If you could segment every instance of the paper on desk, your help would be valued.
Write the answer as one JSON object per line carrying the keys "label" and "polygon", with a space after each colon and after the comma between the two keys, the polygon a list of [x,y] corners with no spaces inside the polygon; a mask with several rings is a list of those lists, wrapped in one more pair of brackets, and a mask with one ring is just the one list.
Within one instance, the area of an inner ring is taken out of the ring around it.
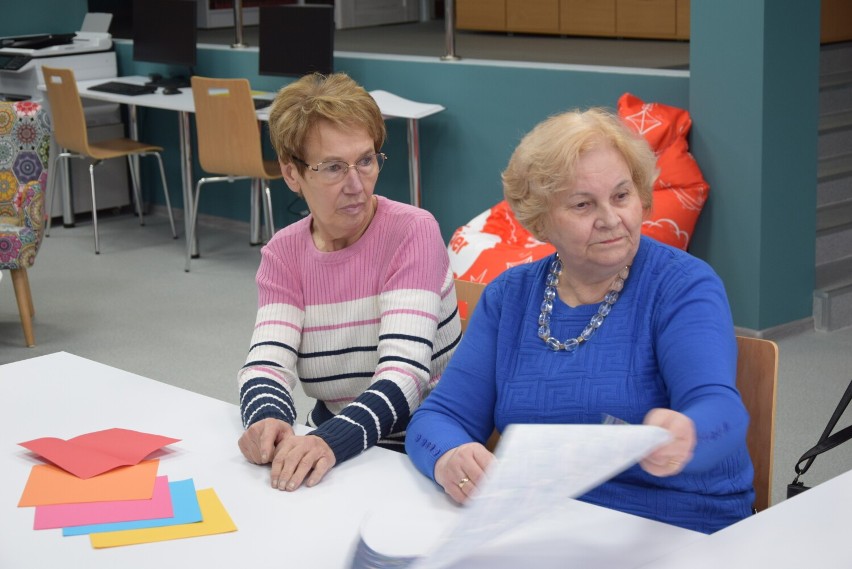
{"label": "paper on desk", "polygon": [[159,460],[148,460],[133,466],[121,467],[88,479],[81,479],[53,465],[37,465],[33,466],[18,506],[22,507],[58,504],[148,499],[152,498]]}
{"label": "paper on desk", "polygon": [[497,459],[485,482],[463,511],[454,530],[429,555],[414,562],[411,569],[436,569],[449,566],[500,534],[560,503],[583,494],[631,466],[671,438],[663,428],[637,425],[510,425],[502,436],[496,453]]}
{"label": "paper on desk", "polygon": [[34,529],[39,530],[93,524],[157,518],[165,518],[173,516],[172,503],[167,476],[158,476],[155,481],[153,494],[150,499],[134,500],[123,500],[74,504],[64,504],[42,505],[36,507],[34,519]]}
{"label": "paper on desk", "polygon": [[135,465],[156,450],[180,440],[168,437],[119,428],[113,428],[86,434],[66,440],[50,437],[40,438],[18,444],[34,452],[63,469],[81,478],[89,478],[121,466]]}
{"label": "paper on desk", "polygon": [[231,532],[236,531],[236,527],[213,489],[209,488],[197,491],[197,496],[203,519],[199,522],[181,525],[175,525],[157,528],[137,529],[113,532],[90,534],[90,540],[94,548],[103,548],[195,537]]}
{"label": "paper on desk", "polygon": [[195,487],[192,479],[169,482],[173,513],[173,517],[154,519],[142,519],[131,521],[76,526],[63,528],[63,536],[75,536],[93,533],[112,532],[124,530],[160,527],[200,522],[202,518]]}

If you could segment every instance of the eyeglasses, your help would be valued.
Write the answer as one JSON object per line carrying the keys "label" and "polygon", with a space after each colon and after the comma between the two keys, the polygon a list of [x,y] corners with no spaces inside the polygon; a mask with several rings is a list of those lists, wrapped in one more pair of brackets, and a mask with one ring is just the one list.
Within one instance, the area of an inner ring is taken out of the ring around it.
{"label": "eyeglasses", "polygon": [[293,160],[318,173],[323,180],[328,183],[335,183],[343,180],[348,173],[350,168],[355,168],[360,175],[367,177],[374,177],[378,175],[387,159],[386,155],[380,152],[367,155],[360,158],[353,164],[340,160],[324,161],[312,166],[300,158],[293,156]]}

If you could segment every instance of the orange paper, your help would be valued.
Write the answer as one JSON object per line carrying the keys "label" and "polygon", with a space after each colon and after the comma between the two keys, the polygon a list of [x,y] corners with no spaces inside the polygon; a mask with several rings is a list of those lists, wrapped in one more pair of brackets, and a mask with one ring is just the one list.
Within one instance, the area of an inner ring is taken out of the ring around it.
{"label": "orange paper", "polygon": [[53,504],[78,503],[123,500],[152,499],[159,460],[148,460],[134,466],[122,467],[88,479],[81,479],[53,465],[35,465],[32,469],[18,506],[23,507]]}

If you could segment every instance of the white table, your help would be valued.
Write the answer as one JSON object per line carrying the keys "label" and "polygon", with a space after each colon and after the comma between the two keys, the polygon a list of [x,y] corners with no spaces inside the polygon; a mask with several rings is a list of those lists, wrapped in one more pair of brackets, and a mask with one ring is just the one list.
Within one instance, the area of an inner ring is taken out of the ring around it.
{"label": "white table", "polygon": [[374,90],[369,93],[376,101],[385,118],[402,118],[406,120],[407,126],[407,132],[410,192],[410,203],[418,207],[422,206],[422,198],[420,168],[419,120],[440,112],[444,110],[443,106],[436,104],[421,103],[403,98],[383,90]]}
{"label": "white table", "polygon": [[[194,112],[194,103],[191,88],[181,88],[179,94],[163,95],[161,89],[152,94],[129,96],[90,90],[91,86],[103,83],[103,79],[78,81],[78,89],[81,97],[127,105],[129,113],[130,136],[135,139],[139,136],[136,112],[138,106],[178,112],[181,156],[181,173],[184,208],[186,212],[192,211],[194,199],[194,188],[191,139],[189,115]],[[441,105],[420,103],[402,98],[385,91],[378,90],[371,92],[385,118],[404,118],[407,122],[408,154],[411,204],[421,206],[421,190],[419,133],[418,120],[445,110]],[[256,244],[261,242],[260,213],[261,196],[253,194],[251,212],[251,243]],[[70,225],[74,220],[70,209],[71,199],[67,186],[63,198],[65,223]],[[149,80],[144,76],[124,76],[113,80],[127,83],[144,84]],[[268,108],[257,112],[258,120],[268,121]],[[185,235],[190,235],[190,217],[187,213],[184,217]],[[198,255],[197,242],[187,244],[193,257]]]}
{"label": "white table", "polygon": [[849,507],[852,502],[852,470],[823,483],[793,498],[779,503],[755,515],[703,539],[670,553],[655,561],[642,566],[647,569],[704,569],[805,568],[809,567],[832,568],[844,568],[852,566],[852,560],[845,540],[849,538]]}
{"label": "white table", "polygon": [[[410,203],[420,208],[422,203],[419,132],[419,120],[443,111],[444,107],[438,104],[423,103],[403,98],[383,90],[374,90],[369,92],[376,102],[384,118],[388,119],[401,118],[406,120],[407,128]],[[264,109],[257,114],[261,120],[268,120],[268,109]]]}
{"label": "white table", "polygon": [[[0,471],[4,472],[0,504],[0,567],[67,567],[143,569],[154,567],[286,567],[319,569],[348,567],[365,516],[371,511],[397,508],[400,518],[390,523],[406,523],[406,512],[431,508],[454,517],[460,512],[431,481],[416,472],[405,455],[375,448],[336,467],[319,486],[288,493],[269,488],[267,468],[247,463],[235,444],[242,430],[237,406],[158,382],[65,353],[58,353],[0,366]],[[161,459],[159,471],[172,479],[193,478],[197,489],[213,487],[239,529],[234,533],[100,550],[93,549],[85,537],[62,538],[60,530],[33,530],[33,509],[16,507],[32,466],[42,462],[17,443],[45,436],[67,438],[115,426],[180,438]],[[458,565],[465,568],[517,567],[522,563],[540,569],[570,566],[622,569],[639,566],[678,548],[706,538],[697,533],[571,500],[550,515],[525,523]],[[224,373],[220,381],[231,381],[230,374]]]}

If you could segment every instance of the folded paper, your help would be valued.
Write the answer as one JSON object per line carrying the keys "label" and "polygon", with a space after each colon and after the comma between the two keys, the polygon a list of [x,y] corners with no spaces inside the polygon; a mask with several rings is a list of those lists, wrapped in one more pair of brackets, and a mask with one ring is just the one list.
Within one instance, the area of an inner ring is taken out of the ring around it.
{"label": "folded paper", "polygon": [[156,450],[180,440],[168,437],[119,428],[113,428],[86,434],[67,440],[49,437],[23,442],[19,444],[54,464],[80,478],[89,478],[121,466],[135,465]]}
{"label": "folded paper", "polygon": [[133,466],[122,467],[88,479],[81,479],[53,465],[37,465],[33,466],[18,506],[23,507],[57,504],[150,499],[153,493],[159,461],[155,460],[148,460]]}

